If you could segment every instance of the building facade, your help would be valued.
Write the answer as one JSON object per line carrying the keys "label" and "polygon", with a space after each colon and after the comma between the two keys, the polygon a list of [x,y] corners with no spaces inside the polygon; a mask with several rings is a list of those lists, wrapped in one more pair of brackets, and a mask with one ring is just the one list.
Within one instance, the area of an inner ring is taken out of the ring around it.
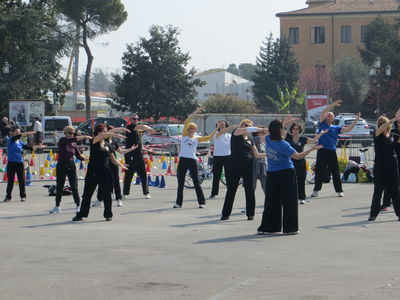
{"label": "building facade", "polygon": [[360,57],[358,48],[363,48],[366,29],[368,24],[378,17],[382,18],[387,22],[395,22],[396,18],[400,18],[400,0],[309,0],[305,2],[309,7],[295,11],[278,13],[277,15],[280,19],[281,36],[285,35],[288,39],[294,50],[300,66],[300,70],[304,70],[312,67],[329,68],[338,60],[346,56],[356,57]]}

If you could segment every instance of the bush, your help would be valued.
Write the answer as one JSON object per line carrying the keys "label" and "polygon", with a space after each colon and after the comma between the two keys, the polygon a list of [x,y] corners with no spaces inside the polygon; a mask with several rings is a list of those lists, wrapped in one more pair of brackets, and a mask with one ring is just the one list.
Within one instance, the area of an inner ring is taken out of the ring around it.
{"label": "bush", "polygon": [[210,97],[205,101],[203,106],[205,113],[231,113],[235,114],[244,113],[250,114],[259,113],[260,111],[253,102],[248,102],[247,100],[232,96],[219,95],[215,95]]}

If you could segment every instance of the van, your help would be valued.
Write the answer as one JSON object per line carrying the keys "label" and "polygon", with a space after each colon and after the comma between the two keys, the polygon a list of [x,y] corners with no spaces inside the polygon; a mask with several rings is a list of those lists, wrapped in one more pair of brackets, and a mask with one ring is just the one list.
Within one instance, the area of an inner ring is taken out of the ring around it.
{"label": "van", "polygon": [[58,140],[62,137],[64,136],[63,131],[64,127],[68,126],[72,126],[72,122],[70,117],[68,116],[46,116],[41,119],[42,126],[44,133],[44,144],[51,145],[57,145]]}

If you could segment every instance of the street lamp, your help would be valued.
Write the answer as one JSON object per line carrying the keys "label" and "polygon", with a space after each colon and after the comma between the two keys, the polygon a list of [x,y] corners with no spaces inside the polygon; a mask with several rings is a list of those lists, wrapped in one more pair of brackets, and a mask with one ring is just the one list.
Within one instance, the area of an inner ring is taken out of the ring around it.
{"label": "street lamp", "polygon": [[392,71],[392,67],[389,65],[384,66],[386,67],[382,67],[382,65],[380,57],[377,57],[374,63],[369,69],[369,76],[372,77],[376,77],[377,95],[377,106],[375,112],[378,116],[380,113],[380,91],[381,83],[380,85],[381,80],[383,80],[385,76],[390,78]]}
{"label": "street lamp", "polygon": [[246,95],[247,103],[249,103],[249,97],[250,89],[248,88],[246,88],[245,93],[246,91]]}
{"label": "street lamp", "polygon": [[6,60],[2,68],[3,75],[4,74],[8,74],[10,71],[10,65]]}

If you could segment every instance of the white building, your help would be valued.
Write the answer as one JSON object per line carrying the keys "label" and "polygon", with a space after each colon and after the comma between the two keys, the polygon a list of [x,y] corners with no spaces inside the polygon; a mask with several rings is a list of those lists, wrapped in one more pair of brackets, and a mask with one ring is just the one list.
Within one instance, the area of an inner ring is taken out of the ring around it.
{"label": "white building", "polygon": [[232,95],[248,101],[254,101],[254,96],[252,92],[252,87],[254,84],[253,82],[228,72],[224,71],[206,71],[196,75],[195,78],[199,79],[206,82],[204,86],[196,88],[198,95],[198,100],[204,100],[211,96],[218,94],[225,95]]}

